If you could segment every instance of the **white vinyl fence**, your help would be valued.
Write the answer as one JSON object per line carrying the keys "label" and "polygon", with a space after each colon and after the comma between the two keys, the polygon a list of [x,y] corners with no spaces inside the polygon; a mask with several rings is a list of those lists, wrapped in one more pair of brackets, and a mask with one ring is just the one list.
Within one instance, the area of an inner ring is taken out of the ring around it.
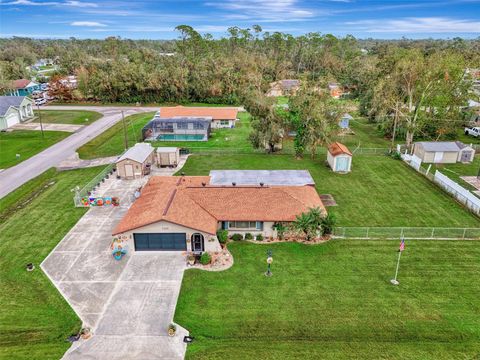
{"label": "white vinyl fence", "polygon": [[478,215],[480,215],[480,199],[468,190],[463,187],[437,170],[435,173],[433,180],[436,183],[445,190],[451,194],[460,202],[473,212]]}

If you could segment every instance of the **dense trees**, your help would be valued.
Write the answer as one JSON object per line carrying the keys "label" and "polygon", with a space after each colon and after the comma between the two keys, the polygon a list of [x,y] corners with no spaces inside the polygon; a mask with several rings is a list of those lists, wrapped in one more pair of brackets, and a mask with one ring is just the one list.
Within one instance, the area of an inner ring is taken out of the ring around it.
{"label": "dense trees", "polygon": [[[0,39],[0,90],[7,90],[11,80],[32,76],[27,67],[40,58],[58,58],[61,75],[77,74],[80,86],[71,96],[76,99],[107,102],[143,103],[158,102],[199,102],[233,104],[245,104],[253,116],[254,133],[250,140],[259,147],[265,144],[270,151],[286,130],[297,130],[296,147],[298,155],[328,142],[335,129],[334,125],[340,112],[337,103],[317,90],[326,88],[328,82],[334,81],[350,88],[352,97],[358,99],[359,110],[378,126],[389,137],[393,132],[411,142],[417,135],[436,139],[448,136],[461,119],[459,107],[465,104],[468,84],[462,80],[465,67],[480,67],[480,40],[412,40],[403,39],[398,41],[358,40],[350,36],[339,38],[329,34],[311,33],[295,37],[291,35],[277,32],[264,32],[259,25],[248,29],[231,27],[224,38],[215,39],[209,34],[202,35],[188,25],[179,25],[176,29],[180,35],[177,41],[128,40],[112,37],[102,40],[37,40],[22,38]],[[263,96],[270,82],[287,78],[298,78],[305,88],[291,103],[291,117],[286,125],[271,101]]]}

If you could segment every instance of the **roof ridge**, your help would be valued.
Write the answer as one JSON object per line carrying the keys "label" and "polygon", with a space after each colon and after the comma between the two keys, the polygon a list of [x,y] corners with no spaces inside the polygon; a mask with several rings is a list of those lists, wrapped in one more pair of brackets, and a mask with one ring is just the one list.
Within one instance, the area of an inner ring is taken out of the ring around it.
{"label": "roof ridge", "polygon": [[[291,187],[285,186],[287,187],[279,187],[279,189],[293,199],[297,202],[305,206],[309,206],[302,201],[296,197],[295,197],[286,191],[285,192],[285,188],[297,188],[293,186]],[[310,185],[304,185],[302,186],[298,186],[298,188],[306,187]],[[316,190],[314,186],[315,192]]]}
{"label": "roof ridge", "polygon": [[166,216],[171,205],[175,197],[177,190],[178,189],[174,189],[171,195],[163,212],[163,216]]}
{"label": "roof ridge", "polygon": [[[196,204],[201,208],[204,210],[211,216],[216,220],[218,221],[220,220],[207,209],[190,196],[188,194],[187,192],[186,196],[188,196],[188,198]],[[187,189],[190,187],[185,188]]]}

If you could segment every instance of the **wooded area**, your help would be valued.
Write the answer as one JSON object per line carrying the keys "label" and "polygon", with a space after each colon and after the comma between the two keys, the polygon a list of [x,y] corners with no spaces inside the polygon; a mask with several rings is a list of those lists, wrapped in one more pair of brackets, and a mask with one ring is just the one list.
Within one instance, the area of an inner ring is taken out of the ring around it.
{"label": "wooded area", "polygon": [[[181,25],[176,28],[180,38],[175,41],[129,40],[113,37],[102,40],[38,40],[23,38],[0,39],[0,87],[7,91],[11,80],[30,77],[27,67],[40,58],[55,59],[59,66],[56,75],[77,75],[78,88],[64,100],[134,103],[195,102],[244,105],[252,115],[254,132],[251,138],[254,145],[272,148],[279,139],[280,131],[293,126],[297,132],[305,133],[305,138],[296,144],[299,153],[306,147],[314,148],[327,142],[329,129],[337,122],[342,107],[323,93],[333,81],[348,90],[348,97],[357,101],[360,112],[379,124],[379,128],[389,137],[395,127],[398,134],[410,144],[417,135],[437,139],[450,137],[465,117],[459,110],[471,96],[469,79],[465,77],[465,68],[480,68],[480,39],[468,40],[457,38],[450,40],[358,40],[351,36],[339,38],[329,34],[311,33],[296,37],[288,34],[263,32],[260,26],[252,26],[252,29],[230,28],[226,37],[215,39],[209,34],[202,35],[189,26]],[[299,79],[303,87],[297,96],[290,99],[292,111],[287,120],[272,109],[274,102],[264,96],[270,83],[282,79]]]}

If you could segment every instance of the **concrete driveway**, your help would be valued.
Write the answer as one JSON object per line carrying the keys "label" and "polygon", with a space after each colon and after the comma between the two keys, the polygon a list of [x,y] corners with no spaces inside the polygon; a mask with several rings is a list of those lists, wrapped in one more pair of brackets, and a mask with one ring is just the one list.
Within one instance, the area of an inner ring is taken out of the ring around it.
{"label": "concrete driveway", "polygon": [[48,106],[44,109],[53,110],[87,110],[96,111],[102,113],[103,117],[88,126],[82,128],[68,137],[30,158],[17,165],[0,172],[0,199],[6,195],[31,179],[39,175],[50,168],[55,166],[67,158],[73,155],[77,149],[121,120],[123,111],[125,116],[145,112],[158,110],[158,108],[146,107],[123,107],[101,106]]}
{"label": "concrete driveway", "polygon": [[110,246],[112,238],[111,232],[116,224],[125,214],[132,202],[135,189],[144,184],[146,179],[127,181],[112,177],[101,184],[98,195],[120,196],[120,207],[93,207],[86,213],[42,263],[41,267],[76,312],[86,326],[92,328],[93,336],[90,340],[81,340],[73,344],[63,359],[183,359],[186,348],[182,337],[189,334],[178,325],[176,337],[167,336],[168,325],[172,322],[186,262],[182,252],[155,252],[128,254],[118,262],[111,255]]}

